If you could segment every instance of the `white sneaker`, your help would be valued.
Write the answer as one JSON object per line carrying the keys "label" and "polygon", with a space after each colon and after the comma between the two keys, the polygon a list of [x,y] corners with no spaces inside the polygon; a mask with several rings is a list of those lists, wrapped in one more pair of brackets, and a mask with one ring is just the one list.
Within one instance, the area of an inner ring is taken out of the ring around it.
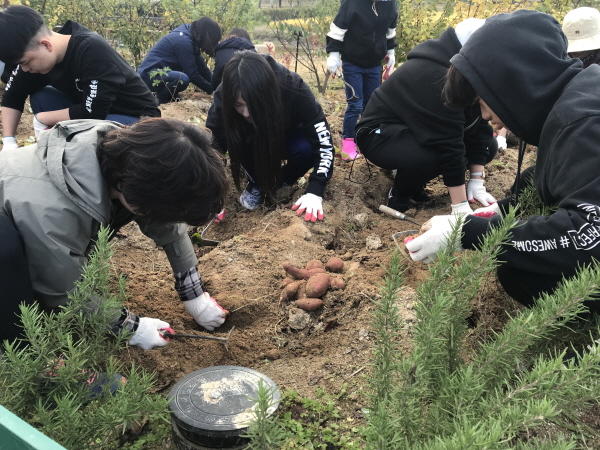
{"label": "white sneaker", "polygon": [[240,203],[245,209],[252,210],[256,210],[260,206],[261,202],[261,190],[255,186],[251,188],[251,192],[247,190],[250,185],[247,185],[243,191],[239,199]]}

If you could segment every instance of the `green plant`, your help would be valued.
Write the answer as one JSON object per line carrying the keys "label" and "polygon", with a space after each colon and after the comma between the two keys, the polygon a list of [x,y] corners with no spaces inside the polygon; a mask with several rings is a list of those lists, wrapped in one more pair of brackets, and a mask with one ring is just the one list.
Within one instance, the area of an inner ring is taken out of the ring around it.
{"label": "green plant", "polygon": [[[467,326],[465,321],[482,280],[492,271],[516,223],[514,210],[509,212],[501,224],[490,232],[480,245],[480,251],[456,254],[451,247],[439,253],[437,263],[430,265],[430,278],[418,287],[415,306],[417,321],[412,330],[413,351],[400,357],[396,344],[401,323],[395,306],[398,290],[402,283],[398,255],[394,255],[375,315],[377,335],[372,386],[372,396],[365,436],[368,449],[463,449],[467,448],[522,449],[574,449],[575,439],[560,435],[542,440],[528,437],[535,434],[534,429],[555,418],[564,410],[569,411],[586,401],[599,399],[600,350],[596,342],[591,342],[586,353],[580,354],[579,364],[564,359],[565,350],[543,355],[539,350],[547,347],[547,341],[571,325],[574,318],[584,310],[582,302],[598,290],[600,283],[600,264],[583,267],[576,278],[566,281],[551,295],[544,294],[535,307],[516,314],[490,342],[482,342],[476,350],[465,346]],[[449,237],[452,241],[460,238],[457,227]]]}
{"label": "green plant", "polygon": [[[175,101],[177,97],[177,93],[176,90],[170,91],[167,86],[167,83],[163,77],[167,77],[168,73],[172,71],[169,67],[165,67],[154,70],[149,73],[151,82],[153,87],[157,87],[161,85],[161,84],[171,93],[171,97],[170,101]],[[183,84],[181,74],[177,84]]]}
{"label": "green plant", "polygon": [[558,208],[557,204],[548,206],[543,204],[535,188],[533,176],[527,179],[527,183],[519,195],[519,218],[526,219],[535,215],[548,216],[554,213]]}
{"label": "green plant", "polygon": [[285,440],[285,434],[280,424],[272,415],[274,409],[273,402],[274,389],[278,388],[268,389],[260,379],[257,391],[257,398],[252,400],[257,401],[252,412],[253,416],[253,420],[248,429],[248,433],[244,436],[252,439],[248,446],[249,450],[265,450],[278,449]]}
{"label": "green plant", "polygon": [[[121,302],[125,295],[124,281],[119,278],[116,288],[110,279],[112,248],[108,241],[110,230],[103,228],[99,232],[95,248],[80,280],[71,294],[69,304],[57,312],[45,313],[35,306],[21,308],[25,340],[4,343],[5,352],[0,361],[0,403],[67,448],[74,449],[109,448],[125,430],[141,427],[148,419],[168,420],[167,403],[165,397],[149,394],[155,377],[134,367],[127,368],[116,359],[116,354],[124,345],[130,334],[124,333],[116,336],[110,332],[110,324],[121,315]],[[92,371],[104,371],[107,380],[111,380],[118,371],[127,377],[127,383],[109,381],[104,385],[102,393],[92,398],[88,380]],[[108,388],[118,388],[114,396],[109,394]]]}

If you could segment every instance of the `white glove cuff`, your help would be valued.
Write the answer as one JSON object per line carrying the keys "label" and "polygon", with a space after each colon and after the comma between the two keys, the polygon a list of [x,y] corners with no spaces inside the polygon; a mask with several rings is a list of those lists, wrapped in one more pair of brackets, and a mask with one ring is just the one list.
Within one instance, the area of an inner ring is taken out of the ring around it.
{"label": "white glove cuff", "polygon": [[452,210],[452,214],[456,215],[460,215],[471,214],[472,210],[468,202],[462,202],[458,204],[452,204],[451,206]]}
{"label": "white glove cuff", "polygon": [[507,147],[507,141],[505,137],[503,136],[497,136],[496,139],[498,143],[498,148],[501,149],[506,149]]}

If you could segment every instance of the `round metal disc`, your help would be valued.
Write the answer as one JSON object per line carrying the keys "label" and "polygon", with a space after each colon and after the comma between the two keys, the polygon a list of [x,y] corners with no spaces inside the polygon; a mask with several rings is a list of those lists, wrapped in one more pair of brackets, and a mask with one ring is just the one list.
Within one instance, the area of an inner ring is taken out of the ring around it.
{"label": "round metal disc", "polygon": [[194,431],[200,435],[212,436],[237,434],[241,430],[245,430],[253,419],[253,413],[256,403],[253,399],[257,398],[258,387],[260,380],[271,393],[272,397],[272,404],[267,411],[270,415],[277,410],[281,399],[281,394],[275,383],[265,375],[252,369],[235,366],[215,366],[196,371],[179,380],[172,388],[169,393],[169,406],[174,420],[180,427],[189,432]]}

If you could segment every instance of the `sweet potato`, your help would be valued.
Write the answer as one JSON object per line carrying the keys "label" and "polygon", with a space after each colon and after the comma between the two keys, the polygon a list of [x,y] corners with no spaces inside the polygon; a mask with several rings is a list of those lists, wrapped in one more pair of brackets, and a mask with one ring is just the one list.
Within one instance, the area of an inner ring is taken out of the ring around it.
{"label": "sweet potato", "polygon": [[283,301],[287,301],[293,299],[295,296],[297,292],[301,282],[299,281],[294,281],[286,286],[283,290],[280,296],[280,303]]}
{"label": "sweet potato", "polygon": [[305,269],[301,269],[295,266],[291,263],[287,262],[283,264],[283,266],[284,270],[296,280],[307,279],[309,278],[308,273],[309,272]]}
{"label": "sweet potato", "polygon": [[304,298],[296,301],[295,306],[300,309],[307,311],[313,311],[323,306],[323,301],[318,298]]}
{"label": "sweet potato", "polygon": [[344,263],[340,258],[336,257],[332,257],[327,263],[326,265],[326,269],[332,272],[342,272],[344,267]]}
{"label": "sweet potato", "polygon": [[306,293],[307,297],[312,298],[319,298],[325,295],[329,287],[331,278],[330,274],[324,273],[319,273],[314,275],[308,279],[306,287]]}
{"label": "sweet potato", "polygon": [[308,270],[308,278],[310,278],[312,276],[317,274],[318,273],[326,273],[326,270],[323,268],[317,267]]}
{"label": "sweet potato", "polygon": [[286,277],[281,281],[280,286],[282,288],[286,287],[286,286],[295,281],[295,280],[289,277]]}
{"label": "sweet potato", "polygon": [[324,267],[323,263],[319,260],[318,260],[315,259],[310,261],[306,264],[305,269],[310,270],[315,268],[319,268],[324,269]]}
{"label": "sweet potato", "polygon": [[332,277],[330,281],[330,285],[331,289],[338,290],[344,289],[346,285],[345,281],[342,278]]}

